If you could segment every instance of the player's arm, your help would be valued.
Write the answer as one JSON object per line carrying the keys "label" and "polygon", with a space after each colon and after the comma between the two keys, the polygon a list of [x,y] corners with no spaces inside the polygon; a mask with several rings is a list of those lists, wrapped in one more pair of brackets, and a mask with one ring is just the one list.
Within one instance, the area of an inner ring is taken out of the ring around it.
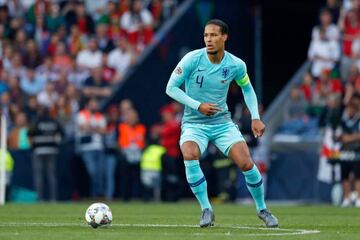
{"label": "player's arm", "polygon": [[195,110],[198,110],[201,103],[198,101],[190,97],[180,88],[181,86],[184,82],[186,78],[188,78],[191,72],[193,67],[192,66],[191,55],[187,54],[179,63],[175,69],[172,73],[167,85],[166,90],[166,94],[177,101]]}
{"label": "player's arm", "polygon": [[244,67],[244,73],[240,75],[241,77],[237,79],[236,78],[236,83],[241,87],[244,98],[246,105],[249,110],[251,114],[252,122],[252,130],[255,137],[261,137],[263,134],[265,130],[265,124],[260,120],[260,116],[259,114],[257,97],[251,83],[248,75],[246,72],[246,67]]}
{"label": "player's arm", "polygon": [[260,119],[260,117],[258,109],[258,104],[257,97],[250,81],[250,80],[247,73],[242,79],[236,80],[236,83],[241,87],[244,98],[246,105],[249,110],[250,111],[252,120],[256,119]]}

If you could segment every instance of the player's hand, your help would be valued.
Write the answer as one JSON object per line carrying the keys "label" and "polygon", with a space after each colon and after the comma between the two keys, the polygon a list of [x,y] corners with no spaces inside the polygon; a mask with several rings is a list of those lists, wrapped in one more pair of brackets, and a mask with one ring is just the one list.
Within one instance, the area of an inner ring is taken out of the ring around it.
{"label": "player's hand", "polygon": [[255,137],[256,138],[261,137],[265,131],[265,124],[259,119],[253,119],[252,122],[251,126],[253,133]]}
{"label": "player's hand", "polygon": [[219,108],[217,104],[207,103],[201,103],[198,110],[199,112],[207,116],[211,116],[222,110],[222,109]]}

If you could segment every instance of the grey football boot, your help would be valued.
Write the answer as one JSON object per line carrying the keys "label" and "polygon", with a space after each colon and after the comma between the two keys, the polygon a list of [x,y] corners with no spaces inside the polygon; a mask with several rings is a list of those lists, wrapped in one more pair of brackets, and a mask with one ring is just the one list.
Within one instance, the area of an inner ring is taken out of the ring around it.
{"label": "grey football boot", "polygon": [[207,208],[203,210],[200,218],[200,222],[199,224],[201,228],[205,227],[214,226],[215,218],[214,212],[211,210]]}
{"label": "grey football boot", "polygon": [[265,223],[266,227],[273,228],[279,227],[278,220],[271,212],[266,209],[263,210],[262,210],[257,214],[260,219]]}

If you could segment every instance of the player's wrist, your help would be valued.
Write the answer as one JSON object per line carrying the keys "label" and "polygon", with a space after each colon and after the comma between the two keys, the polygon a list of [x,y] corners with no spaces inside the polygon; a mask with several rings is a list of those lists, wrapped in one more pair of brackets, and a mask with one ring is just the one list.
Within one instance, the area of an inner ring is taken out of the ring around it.
{"label": "player's wrist", "polygon": [[200,108],[203,103],[200,103],[200,101],[195,109],[198,111],[200,111]]}

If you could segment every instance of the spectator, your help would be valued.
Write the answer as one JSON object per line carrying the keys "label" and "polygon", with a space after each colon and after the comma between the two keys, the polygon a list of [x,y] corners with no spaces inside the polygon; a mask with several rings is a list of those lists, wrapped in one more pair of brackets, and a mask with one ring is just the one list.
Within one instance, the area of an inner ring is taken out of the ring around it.
{"label": "spectator", "polygon": [[312,102],[314,87],[314,82],[312,76],[309,72],[306,72],[303,77],[303,82],[301,86],[302,91],[305,98],[308,103],[310,103]]}
{"label": "spectator", "polygon": [[95,38],[91,38],[88,43],[88,44],[87,48],[79,52],[77,56],[76,61],[79,67],[85,69],[91,69],[101,67],[102,63],[102,53],[97,47],[97,43]]}
{"label": "spectator", "polygon": [[36,74],[35,74],[36,76],[44,78],[47,81],[57,81],[59,77],[59,69],[56,69],[54,66],[52,58],[50,56],[46,56],[42,65],[38,66],[35,70]]}
{"label": "spectator", "polygon": [[42,58],[39,52],[39,50],[36,43],[33,39],[29,39],[26,44],[26,51],[24,55],[23,60],[24,65],[28,68],[35,68],[41,64],[42,62]]}
{"label": "spectator", "polygon": [[33,127],[37,118],[37,112],[39,108],[40,107],[38,103],[37,98],[36,96],[30,96],[28,99],[27,103],[24,107],[24,112],[26,115],[27,119],[29,119],[29,124],[30,128]]}
{"label": "spectator", "polygon": [[108,111],[106,116],[107,118],[107,122],[106,133],[104,137],[105,153],[105,196],[107,200],[112,200],[113,198],[115,187],[115,174],[117,166],[118,155],[117,134],[117,126],[119,119],[119,114],[118,110],[115,106],[111,106]]}
{"label": "spectator", "polygon": [[39,94],[45,87],[46,83],[46,79],[44,78],[40,75],[35,74],[33,69],[28,69],[27,72],[27,74],[20,79],[20,87],[23,92],[30,96]]}
{"label": "spectator", "polygon": [[8,91],[9,89],[8,80],[9,82],[8,78],[9,80],[9,76],[7,72],[8,71],[2,71],[0,74],[0,96],[3,93]]}
{"label": "spectator", "polygon": [[63,42],[59,42],[56,47],[56,50],[53,59],[54,68],[59,69],[63,70],[62,71],[66,70],[66,71],[70,70],[72,64],[72,60],[66,51],[66,47],[64,43]]}
{"label": "spectator", "polygon": [[296,86],[291,89],[290,96],[289,100],[284,108],[285,110],[285,119],[289,120],[296,119],[302,119],[307,117],[306,112],[308,105],[299,87],[297,86]]}
{"label": "spectator", "polygon": [[60,43],[60,39],[58,35],[56,34],[58,33],[55,33],[50,36],[50,42],[48,42],[46,48],[47,46],[47,50],[46,51],[47,55],[54,56],[56,52],[56,49],[59,43]]}
{"label": "spectator", "polygon": [[19,30],[22,31],[23,31],[24,23],[23,18],[12,18],[8,26],[9,27],[8,30],[9,31],[8,36],[11,40],[15,40],[16,39],[16,35]]}
{"label": "spectator", "polygon": [[67,72],[66,70],[62,70],[60,73],[58,81],[54,82],[54,88],[56,93],[60,95],[64,95],[66,91],[68,84],[69,84]]}
{"label": "spectator", "polygon": [[340,0],[327,0],[326,3],[326,7],[331,14],[332,18],[332,23],[337,24],[338,22],[339,17],[340,13],[340,9],[341,5],[339,1]]}
{"label": "spectator", "polygon": [[280,128],[280,133],[287,134],[304,135],[302,136],[311,135],[316,135],[317,127],[317,122],[309,117],[307,113],[307,109],[308,105],[302,94],[301,90],[297,85],[291,89],[290,96],[284,107],[284,119],[285,119]]}
{"label": "spectator", "polygon": [[334,93],[341,94],[342,92],[342,88],[341,81],[338,79],[331,78],[329,70],[324,70],[326,71],[323,71],[319,79],[316,80],[312,99],[310,113],[311,111],[311,115],[317,117],[321,115],[321,113],[326,105],[327,100],[329,95]]}
{"label": "spectator", "polygon": [[346,16],[340,18],[339,22],[340,28],[343,33],[343,56],[341,60],[341,69],[342,79],[346,80],[348,78],[351,67],[354,62],[353,63],[352,54],[352,44],[353,42],[360,33],[360,26],[359,17],[357,11],[353,9],[352,9],[347,12]]}
{"label": "spectator", "polygon": [[[158,143],[157,139],[154,134],[150,134],[152,135],[151,140],[147,147],[145,148],[141,158],[140,168],[142,169],[140,174],[142,183],[144,188],[143,191],[143,199],[146,201],[153,199],[156,201],[161,201],[161,194],[162,190],[161,185],[162,176],[161,178],[162,168],[162,160],[165,153],[166,149]],[[173,190],[171,189],[167,189],[163,191],[166,192],[166,190]]]}
{"label": "spectator", "polygon": [[4,69],[11,75],[9,76],[13,76],[17,78],[21,78],[26,72],[26,68],[23,66],[21,57],[20,53],[18,53],[16,52],[12,57],[11,62],[8,69]]}
{"label": "spectator", "polygon": [[8,142],[9,140],[9,146],[8,146],[10,150],[26,150],[30,149],[30,141],[28,136],[28,132],[29,130],[25,113],[21,112],[20,112],[15,115],[15,126],[14,126],[9,133]]}
{"label": "spectator", "polygon": [[360,84],[360,72],[356,65],[353,65],[351,68],[348,80],[345,83],[345,90],[344,94],[343,101],[345,105],[349,102],[350,98],[356,93],[360,93],[359,82]]}
{"label": "spectator", "polygon": [[79,28],[76,24],[72,25],[70,30],[70,34],[67,40],[67,44],[70,52],[70,55],[73,57],[77,56],[77,55],[85,46],[87,41],[86,36],[81,33]]}
{"label": "spectator", "polygon": [[335,63],[339,60],[340,54],[340,50],[337,42],[330,40],[326,37],[325,31],[322,27],[319,31],[319,39],[313,39],[310,44],[308,52],[308,57],[312,63],[311,72],[314,77],[318,78],[324,69],[332,69],[335,65]]}
{"label": "spectator", "polygon": [[128,36],[129,42],[134,46],[135,46],[138,51],[141,51],[145,46],[151,42],[153,35],[153,18],[149,10],[145,9],[141,0],[132,0],[130,6],[129,10],[122,15],[121,20],[121,26],[126,32]]}
{"label": "spectator", "polygon": [[118,82],[122,80],[125,74],[128,69],[134,62],[134,54],[132,51],[131,47],[126,39],[126,38],[122,37],[116,41],[117,48],[113,50],[109,53],[107,64],[110,67],[116,70],[116,72],[115,81]]}
{"label": "spectator", "polygon": [[180,122],[176,120],[174,110],[172,109],[172,105],[167,105],[162,108],[160,112],[162,119],[162,123],[160,131],[160,145],[166,148],[166,152],[163,157],[162,166],[163,171],[162,174],[163,198],[166,201],[176,201],[179,199],[180,191],[179,166],[178,166],[180,155],[180,148],[178,142],[179,142],[181,129],[180,128]]}
{"label": "spectator", "polygon": [[63,128],[64,130],[64,134],[67,139],[71,138],[74,133],[74,129],[72,119],[72,111],[71,106],[68,100],[65,95],[60,95],[57,102],[56,102],[50,110],[50,114],[52,118],[57,120]]}
{"label": "spectator", "polygon": [[103,12],[104,12],[109,0],[95,0],[97,1],[91,0],[86,0],[84,1],[85,5],[85,8],[87,13],[94,18],[95,21],[97,21],[100,17]]}
{"label": "spectator", "polygon": [[[118,20],[121,14],[121,13],[119,10],[118,5],[116,0],[112,0],[108,1],[103,13],[98,20],[98,23],[101,24],[110,24],[111,22],[112,17],[116,17]],[[119,21],[117,21],[117,25],[119,25]],[[123,2],[128,2],[126,1],[120,1]]]}
{"label": "spectator", "polygon": [[83,93],[85,97],[98,97],[102,98],[111,96],[112,91],[108,84],[103,78],[103,70],[100,66],[99,68],[96,68],[91,71],[92,73],[90,77],[85,81],[85,84],[83,89]]}
{"label": "spectator", "polygon": [[10,97],[13,103],[19,104],[23,104],[25,96],[24,96],[23,92],[20,87],[20,84],[18,78],[14,77],[15,76],[10,76],[8,80],[8,85],[9,89]]}
{"label": "spectator", "polygon": [[66,96],[68,100],[71,107],[72,118],[75,119],[78,111],[80,110],[79,103],[79,97],[80,99],[79,93],[74,85],[70,84],[69,84],[66,90]]}
{"label": "spectator", "polygon": [[106,132],[106,120],[104,116],[98,110],[98,102],[94,97],[88,101],[85,108],[78,113],[77,118],[77,147],[82,159],[84,163],[90,179],[91,185],[90,192],[92,197],[96,197],[101,195],[105,192],[103,190],[104,168],[104,146],[102,141],[103,137]]}
{"label": "spectator", "polygon": [[325,127],[329,127],[334,130],[336,129],[336,128],[340,123],[342,108],[341,95],[337,93],[332,93],[328,95],[325,108],[324,109],[319,117],[319,126],[323,128]]}
{"label": "spectator", "polygon": [[2,61],[3,69],[7,70],[11,69],[11,61],[14,54],[14,51],[12,45],[9,43],[4,43],[3,46],[3,52]]}
{"label": "spectator", "polygon": [[24,55],[26,51],[26,48],[27,36],[25,31],[21,29],[18,29],[15,36],[15,40],[13,44],[16,51],[22,55],[20,56],[24,56]]}
{"label": "spectator", "polygon": [[50,37],[50,33],[47,31],[45,26],[44,19],[42,16],[38,16],[37,18],[36,16],[36,23],[34,33],[34,38],[37,43],[42,54],[43,55],[47,54],[47,47],[46,43]]}
{"label": "spectator", "polygon": [[129,99],[124,99],[120,101],[119,106],[120,120],[121,122],[124,121],[125,115],[129,112],[135,109],[134,108],[132,101]]}
{"label": "spectator", "polygon": [[43,181],[44,171],[48,181],[49,187],[49,197],[50,201],[56,201],[57,197],[57,175],[56,173],[57,157],[59,153],[59,147],[63,134],[62,128],[58,122],[51,117],[47,108],[42,107],[38,109],[38,117],[33,128],[28,135],[32,137],[31,138],[33,153],[33,158],[32,160],[34,184],[38,195],[38,199],[42,201],[44,200],[44,185]]}
{"label": "spectator", "polygon": [[99,47],[100,50],[104,53],[108,53],[112,50],[113,50],[115,46],[114,45],[112,39],[107,36],[108,32],[108,24],[102,23],[103,24],[98,24],[96,27],[96,37]]}
{"label": "spectator", "polygon": [[52,2],[51,4],[50,2],[49,12],[45,17],[45,24],[46,28],[50,33],[54,33],[58,30],[61,25],[65,24],[65,20],[63,16],[61,15],[60,11],[60,7],[58,3],[56,2]]}
{"label": "spectator", "polygon": [[90,15],[86,13],[86,11],[85,6],[83,2],[78,2],[76,5],[75,13],[74,24],[77,24],[79,27],[81,33],[86,34],[93,34],[94,32],[94,22]]}
{"label": "spectator", "polygon": [[47,0],[43,1],[35,0],[37,1],[32,1],[32,5],[29,8],[26,14],[26,16],[29,22],[33,24],[35,23],[35,18],[38,16],[43,16],[50,13],[50,1]]}
{"label": "spectator", "polygon": [[317,40],[321,39],[321,28],[325,32],[325,36],[328,40],[333,41],[338,41],[340,38],[340,33],[338,27],[334,24],[332,23],[333,19],[333,17],[331,11],[327,8],[325,8],[321,11],[320,16],[320,24],[314,27],[312,33],[312,40]]}
{"label": "spectator", "polygon": [[72,61],[71,66],[69,72],[67,76],[68,80],[68,82],[72,84],[78,89],[82,89],[83,86],[86,80],[89,76],[89,71],[86,69],[82,69],[78,67],[75,61]]}
{"label": "spectator", "polygon": [[[354,95],[350,100],[346,107],[343,115],[341,120],[341,124],[342,134],[337,138],[342,144],[341,150],[343,151],[352,152],[359,155],[360,151],[360,95]],[[345,161],[341,162],[341,175],[343,190],[343,198],[342,207],[348,207],[352,204],[350,198],[351,188],[350,177],[350,173],[353,173],[355,178],[355,190],[357,193],[357,199],[355,203],[355,207],[360,207],[360,159],[345,159]]]}
{"label": "spectator", "polygon": [[140,197],[140,162],[142,151],[145,146],[145,141],[146,129],[144,125],[139,122],[138,113],[134,109],[127,112],[124,116],[124,122],[120,123],[117,128],[118,136],[118,144],[124,156],[123,169],[122,173],[124,184],[124,200],[129,201],[133,197]]}
{"label": "spectator", "polygon": [[107,61],[108,57],[107,55],[103,55],[102,68],[103,66],[103,72],[102,76],[105,81],[110,85],[118,83],[115,80],[114,82],[116,74],[116,70],[112,68],[107,65],[108,59]]}
{"label": "spectator", "polygon": [[50,108],[54,106],[54,105],[57,101],[59,96],[57,92],[55,90],[54,83],[50,82],[49,81],[46,85],[46,88],[39,93],[37,97],[37,98],[39,105],[40,105],[49,109]]}
{"label": "spectator", "polygon": [[[119,39],[123,34],[124,36],[124,31],[121,27],[119,23],[121,19],[119,14],[113,14],[111,15],[110,16],[110,21],[108,29],[108,37],[114,41],[114,40]],[[121,2],[125,2],[127,1],[123,1]]]}

